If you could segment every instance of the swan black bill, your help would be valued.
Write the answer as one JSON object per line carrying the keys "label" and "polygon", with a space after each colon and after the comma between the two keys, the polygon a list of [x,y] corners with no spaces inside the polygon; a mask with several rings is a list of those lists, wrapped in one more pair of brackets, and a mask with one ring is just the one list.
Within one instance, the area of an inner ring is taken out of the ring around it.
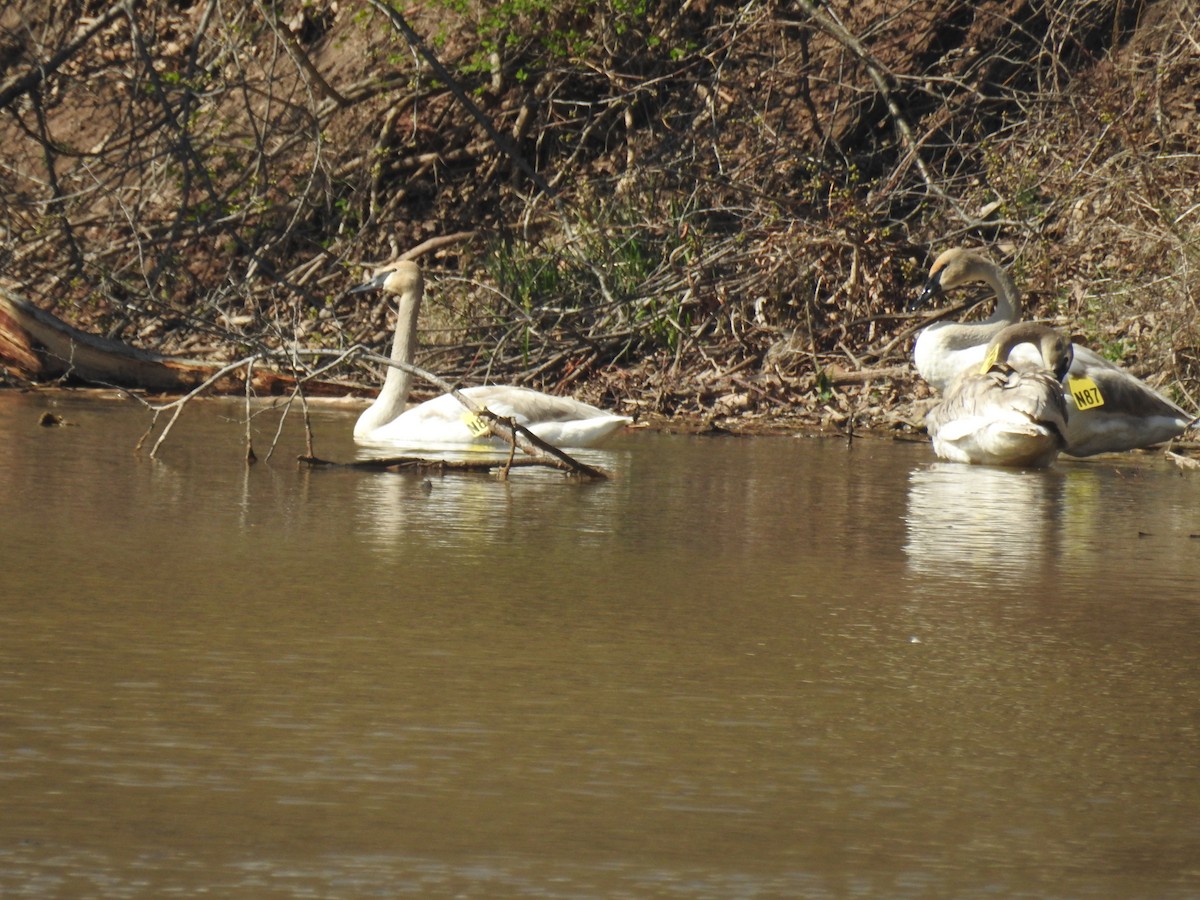
{"label": "swan black bill", "polygon": [[1058,364],[1053,370],[1057,380],[1065,385],[1067,380],[1069,371],[1074,358],[1074,351],[1073,344],[1068,343],[1065,350],[1060,359]]}
{"label": "swan black bill", "polygon": [[392,272],[390,270],[382,273],[369,281],[365,283],[350,289],[347,293],[357,293],[381,289]]}
{"label": "swan black bill", "polygon": [[934,299],[940,297],[942,293],[940,282],[938,275],[933,275],[928,279],[919,295],[909,303],[908,310],[911,311],[930,305]]}

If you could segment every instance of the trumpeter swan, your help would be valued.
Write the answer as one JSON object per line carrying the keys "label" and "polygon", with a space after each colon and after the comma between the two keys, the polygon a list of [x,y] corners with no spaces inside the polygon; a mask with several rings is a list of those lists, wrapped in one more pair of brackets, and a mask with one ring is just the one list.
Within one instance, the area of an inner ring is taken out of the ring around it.
{"label": "trumpeter swan", "polygon": [[[1076,345],[1067,385],[1068,424],[1066,453],[1078,457],[1150,446],[1175,438],[1196,422],[1195,418],[1132,375],[1087,348]],[[979,280],[988,284],[996,296],[996,306],[991,316],[979,323],[939,322],[926,327],[917,338],[913,361],[919,374],[935,388],[945,391],[957,374],[980,364],[992,339],[1002,328],[1020,319],[1022,301],[1009,274],[986,257],[964,248],[952,248],[937,256],[917,303],[923,303],[944,291]],[[1009,362],[1017,368],[1041,365],[1031,348],[1022,347],[1014,352]]]}
{"label": "trumpeter swan", "polygon": [[[980,464],[1038,467],[1051,465],[1064,447],[1069,418],[1062,382],[1072,362],[1072,344],[1050,327],[1032,323],[1020,323],[1003,328],[986,347],[983,361],[975,368],[965,370],[951,383],[942,401],[930,410],[925,420],[937,457],[951,461]],[[1007,363],[1011,350],[1022,344],[1034,345],[1044,365],[1035,369],[1016,370]]]}
{"label": "trumpeter swan", "polygon": [[[404,446],[492,446],[501,444],[495,437],[478,436],[471,426],[475,418],[452,395],[444,394],[405,411],[412,376],[401,368],[389,367],[379,397],[360,415],[353,430],[356,442]],[[571,398],[550,395],[524,387],[495,385],[464,388],[462,393],[499,416],[513,418],[546,442],[562,448],[583,448],[597,444],[633,419],[606,411]],[[412,364],[417,349],[416,327],[423,294],[423,276],[417,264],[404,260],[371,281],[352,289],[352,293],[379,288],[398,297],[398,311],[391,360]]]}
{"label": "trumpeter swan", "polygon": [[995,296],[995,307],[989,318],[973,323],[942,321],[931,324],[920,332],[915,343],[913,357],[916,370],[928,383],[940,391],[945,391],[960,372],[979,366],[992,339],[1004,328],[1019,321],[1021,313],[1021,300],[1016,286],[1005,270],[978,253],[962,248],[952,248],[940,254],[934,262],[923,290],[911,307],[926,305],[943,292],[960,286],[982,281],[990,286]]}

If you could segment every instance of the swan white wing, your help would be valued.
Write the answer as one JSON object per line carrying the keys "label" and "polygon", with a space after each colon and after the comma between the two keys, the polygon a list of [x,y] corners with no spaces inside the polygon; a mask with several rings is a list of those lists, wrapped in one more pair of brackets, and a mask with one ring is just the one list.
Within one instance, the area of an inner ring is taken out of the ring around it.
{"label": "swan white wing", "polygon": [[488,385],[464,389],[463,393],[475,401],[484,405],[498,415],[515,418],[528,427],[534,423],[592,418],[611,414],[591,405],[570,397],[555,396],[528,388],[497,385]]}
{"label": "swan white wing", "polygon": [[1069,393],[1068,444],[1066,452],[1079,457],[1108,452],[1118,452],[1160,444],[1178,437],[1196,422],[1193,418],[1143,382],[1120,370],[1085,369],[1083,374],[1094,382],[1103,400],[1103,405],[1093,408],[1079,409],[1075,400]]}
{"label": "swan white wing", "polygon": [[632,422],[630,417],[615,414],[570,397],[561,397],[521,387],[493,386],[482,386],[469,389],[464,393],[499,416],[514,418],[540,438],[558,447],[579,448],[590,447],[602,441],[619,428]]}

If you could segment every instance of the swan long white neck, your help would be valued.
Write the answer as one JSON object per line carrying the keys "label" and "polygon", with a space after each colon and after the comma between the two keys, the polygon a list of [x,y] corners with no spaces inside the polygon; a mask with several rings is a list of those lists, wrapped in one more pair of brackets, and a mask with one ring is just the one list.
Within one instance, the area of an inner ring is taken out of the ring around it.
{"label": "swan long white neck", "polygon": [[[392,420],[404,412],[412,381],[412,374],[402,369],[389,365],[381,391],[373,404],[361,414],[354,428],[354,436],[363,436]],[[394,361],[412,365],[416,351],[416,328],[422,297],[422,287],[419,283],[406,285],[400,296],[394,337],[390,358]]]}

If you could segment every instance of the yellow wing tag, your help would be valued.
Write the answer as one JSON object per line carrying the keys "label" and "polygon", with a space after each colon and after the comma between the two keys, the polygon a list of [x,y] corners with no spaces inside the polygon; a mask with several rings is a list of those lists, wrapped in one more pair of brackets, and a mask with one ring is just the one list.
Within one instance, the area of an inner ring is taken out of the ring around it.
{"label": "yellow wing tag", "polygon": [[1105,403],[1100,390],[1094,381],[1090,378],[1069,376],[1068,381],[1068,386],[1074,400],[1076,407],[1079,411],[1100,407]]}
{"label": "yellow wing tag", "polygon": [[472,412],[467,411],[460,417],[474,437],[480,437],[489,433],[489,427],[483,418]]}
{"label": "yellow wing tag", "polygon": [[984,374],[988,372],[992,366],[996,364],[999,351],[999,345],[992,345],[987,352],[980,368],[980,374]]}

